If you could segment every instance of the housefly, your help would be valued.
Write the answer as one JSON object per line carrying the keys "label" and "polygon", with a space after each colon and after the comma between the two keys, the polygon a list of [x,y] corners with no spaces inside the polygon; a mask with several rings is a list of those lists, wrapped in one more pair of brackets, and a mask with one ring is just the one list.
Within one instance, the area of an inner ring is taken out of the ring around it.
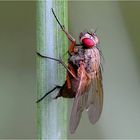
{"label": "housefly", "polygon": [[57,86],[47,93],[41,98],[37,101],[37,103],[41,101],[49,94],[53,91],[58,88],[60,89],[58,95],[54,98],[57,99],[58,97],[73,98],[74,98],[74,101],[71,113],[70,120],[70,124],[69,128],[71,133],[74,133],[79,124],[82,113],[85,109],[87,112],[89,119],[89,120],[93,125],[97,122],[100,117],[102,111],[103,105],[103,91],[102,78],[101,59],[101,55],[100,51],[98,47],[99,41],[99,39],[95,32],[81,32],[79,36],[80,44],[77,44],[75,39],[70,35],[60,23],[53,10],[52,8],[52,12],[54,16],[61,28],[64,32],[70,41],[71,43],[68,52],[69,52],[68,65],[68,66],[64,63],[62,59],[58,59],[46,56],[41,55],[43,54],[37,53],[40,57],[51,59],[59,62],[67,69],[66,79],[65,83],[61,86]]}

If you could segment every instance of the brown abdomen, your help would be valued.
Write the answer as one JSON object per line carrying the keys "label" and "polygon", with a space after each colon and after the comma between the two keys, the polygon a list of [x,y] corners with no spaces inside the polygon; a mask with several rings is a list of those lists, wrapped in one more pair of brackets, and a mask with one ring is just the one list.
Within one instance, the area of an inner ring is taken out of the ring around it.
{"label": "brown abdomen", "polygon": [[62,87],[59,92],[58,97],[62,97],[61,96],[65,98],[74,98],[76,94],[76,92],[72,89],[74,88],[68,88],[66,83],[66,81]]}

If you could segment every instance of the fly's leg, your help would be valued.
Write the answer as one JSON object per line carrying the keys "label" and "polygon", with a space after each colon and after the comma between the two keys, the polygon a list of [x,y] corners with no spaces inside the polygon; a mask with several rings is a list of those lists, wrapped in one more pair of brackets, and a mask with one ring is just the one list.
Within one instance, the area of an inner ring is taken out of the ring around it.
{"label": "fly's leg", "polygon": [[[66,78],[67,88],[70,89],[72,87],[71,82],[71,76],[68,72]],[[76,75],[76,72],[72,64],[70,63],[68,63],[68,67],[73,74]]]}
{"label": "fly's leg", "polygon": [[75,49],[76,41],[75,40],[71,42],[69,49],[69,54],[72,55],[72,53],[75,53]]}
{"label": "fly's leg", "polygon": [[36,103],[37,103],[41,102],[44,98],[52,92],[57,89],[61,89],[63,87],[61,86],[56,85],[58,86],[55,87],[44,95],[44,96],[37,100]]}
{"label": "fly's leg", "polygon": [[65,29],[64,25],[61,24],[56,15],[53,9],[52,8],[52,12],[56,20],[60,26],[62,30],[63,32],[64,30],[64,32],[69,40],[70,40],[71,44],[69,48],[69,52],[70,54],[73,53],[75,48],[76,42],[75,38],[73,38],[71,34],[67,31]]}
{"label": "fly's leg", "polygon": [[76,76],[77,75],[74,75],[64,62],[61,58],[59,59],[51,57],[45,56],[37,52],[37,54],[41,57],[50,59],[58,62],[62,64],[69,73],[76,79],[77,79]]}
{"label": "fly's leg", "polygon": [[56,20],[60,26],[62,30],[63,30],[67,37],[71,42],[75,41],[75,40],[65,29],[64,25],[61,24],[56,15],[52,7],[52,12]]}

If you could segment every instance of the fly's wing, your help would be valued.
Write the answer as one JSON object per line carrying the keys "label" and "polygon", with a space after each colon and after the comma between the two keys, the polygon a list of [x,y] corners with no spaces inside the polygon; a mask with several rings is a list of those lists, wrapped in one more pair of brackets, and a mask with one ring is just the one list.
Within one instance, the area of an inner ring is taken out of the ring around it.
{"label": "fly's wing", "polygon": [[87,74],[84,67],[81,65],[79,69],[79,81],[78,81],[79,83],[77,89],[76,97],[75,97],[71,113],[70,120],[70,132],[73,133],[74,133],[78,125],[83,111],[85,107],[87,102],[88,96],[86,93],[87,90],[88,92],[88,88],[90,83],[90,79]]}
{"label": "fly's wing", "polygon": [[74,101],[71,114],[70,121],[70,132],[73,133],[75,132],[76,128],[77,128],[80,121],[81,116],[86,104],[87,96],[86,95],[88,94],[81,94],[81,96],[77,96],[74,100]]}
{"label": "fly's wing", "polygon": [[88,111],[88,116],[91,123],[94,124],[97,122],[100,117],[102,111],[103,105],[103,91],[102,80],[102,76],[101,69],[99,69],[99,71],[95,74],[92,75],[91,80],[90,90],[89,90],[87,103],[86,107],[87,113]]}

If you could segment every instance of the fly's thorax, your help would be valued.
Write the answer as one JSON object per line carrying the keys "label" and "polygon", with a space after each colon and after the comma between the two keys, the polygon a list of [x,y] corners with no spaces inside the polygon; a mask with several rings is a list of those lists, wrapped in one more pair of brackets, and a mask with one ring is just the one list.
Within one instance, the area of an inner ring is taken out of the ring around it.
{"label": "fly's thorax", "polygon": [[84,54],[85,50],[83,48],[79,48],[77,53],[75,53],[69,57],[69,61],[71,62],[78,67],[80,67],[80,62],[83,61],[84,61]]}
{"label": "fly's thorax", "polygon": [[73,64],[77,66],[78,69],[80,66],[81,61],[85,63],[85,68],[87,72],[91,72],[98,71],[100,64],[100,57],[99,50],[95,47],[93,48],[88,49],[82,48],[78,49],[78,52],[69,57],[69,61],[73,63]]}
{"label": "fly's thorax", "polygon": [[99,70],[100,62],[100,57],[99,50],[95,47],[91,49],[85,49],[84,57],[84,61],[86,65],[86,68],[87,72],[91,72],[98,71]]}

